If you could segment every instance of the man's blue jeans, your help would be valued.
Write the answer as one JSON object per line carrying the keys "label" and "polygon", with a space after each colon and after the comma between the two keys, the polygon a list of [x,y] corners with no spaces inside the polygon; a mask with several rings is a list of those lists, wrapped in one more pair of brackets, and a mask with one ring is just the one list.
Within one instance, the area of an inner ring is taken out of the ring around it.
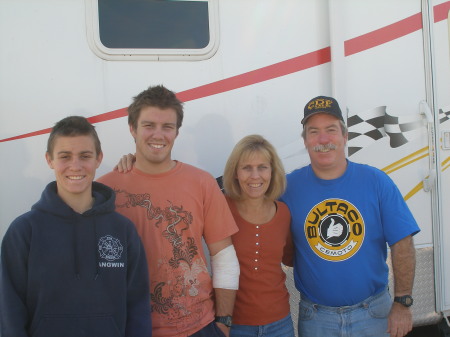
{"label": "man's blue jeans", "polygon": [[368,298],[362,302],[351,306],[339,307],[331,307],[315,304],[311,302],[303,296],[299,305],[299,314],[298,327],[299,337],[368,337],[377,337],[390,336],[387,332],[387,319],[393,302],[387,289],[380,293]]}

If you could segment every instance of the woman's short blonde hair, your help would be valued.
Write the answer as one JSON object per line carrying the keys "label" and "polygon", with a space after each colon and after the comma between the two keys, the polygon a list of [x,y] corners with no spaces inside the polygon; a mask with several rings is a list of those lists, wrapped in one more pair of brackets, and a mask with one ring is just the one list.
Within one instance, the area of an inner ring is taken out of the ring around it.
{"label": "woman's short blonde hair", "polygon": [[229,157],[225,166],[223,177],[223,186],[226,195],[233,199],[238,200],[242,199],[242,192],[236,176],[237,172],[237,168],[241,160],[249,158],[253,153],[260,153],[264,155],[270,163],[272,171],[271,174],[271,179],[268,190],[266,192],[266,197],[271,200],[276,200],[284,193],[286,186],[286,180],[284,167],[273,145],[260,135],[250,135],[243,138],[236,144]]}

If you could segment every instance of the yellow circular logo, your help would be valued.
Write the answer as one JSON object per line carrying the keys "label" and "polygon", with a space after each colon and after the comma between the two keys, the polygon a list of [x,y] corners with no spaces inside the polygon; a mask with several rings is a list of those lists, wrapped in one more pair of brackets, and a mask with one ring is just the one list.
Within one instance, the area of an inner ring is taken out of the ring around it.
{"label": "yellow circular logo", "polygon": [[359,211],[354,205],[347,201],[339,199],[327,199],[316,205],[310,211],[305,222],[304,229],[306,238],[312,250],[320,257],[326,260],[336,262],[343,261],[354,255],[360,248],[364,240],[365,234],[365,226],[364,221]]}

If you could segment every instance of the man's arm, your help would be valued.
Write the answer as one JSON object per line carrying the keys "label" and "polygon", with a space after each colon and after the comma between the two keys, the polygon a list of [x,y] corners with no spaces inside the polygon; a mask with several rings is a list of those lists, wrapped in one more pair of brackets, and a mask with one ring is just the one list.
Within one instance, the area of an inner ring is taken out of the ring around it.
{"label": "man's arm", "polygon": [[[412,295],[412,291],[415,273],[415,250],[412,236],[408,236],[391,246],[391,255],[394,279],[394,296]],[[402,337],[412,330],[412,316],[410,308],[406,307],[399,303],[394,302],[388,317],[388,331],[391,337]]]}
{"label": "man's arm", "polygon": [[[213,285],[215,293],[215,316],[232,316],[236,294],[238,288],[239,276],[239,265],[230,236],[228,238],[212,244],[207,245],[210,252],[213,277]],[[217,323],[218,326],[226,336],[229,336],[229,328],[221,323]]]}

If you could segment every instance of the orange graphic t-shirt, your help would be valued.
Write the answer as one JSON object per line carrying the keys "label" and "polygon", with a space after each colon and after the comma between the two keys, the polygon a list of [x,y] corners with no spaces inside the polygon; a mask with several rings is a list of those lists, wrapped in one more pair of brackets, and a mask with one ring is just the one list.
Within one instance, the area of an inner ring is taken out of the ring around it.
{"label": "orange graphic t-shirt", "polygon": [[114,171],[102,176],[98,181],[112,187],[116,193],[116,210],[133,221],[144,245],[149,269],[152,312],[153,337],[169,336],[178,337],[191,335],[214,320],[214,310],[212,282],[207,266],[202,237],[207,244],[218,242],[235,233],[238,229],[228,207],[227,203],[214,178],[208,173],[185,163],[177,162],[175,168],[165,173],[154,175],[146,174],[135,168],[130,172],[125,174]]}

